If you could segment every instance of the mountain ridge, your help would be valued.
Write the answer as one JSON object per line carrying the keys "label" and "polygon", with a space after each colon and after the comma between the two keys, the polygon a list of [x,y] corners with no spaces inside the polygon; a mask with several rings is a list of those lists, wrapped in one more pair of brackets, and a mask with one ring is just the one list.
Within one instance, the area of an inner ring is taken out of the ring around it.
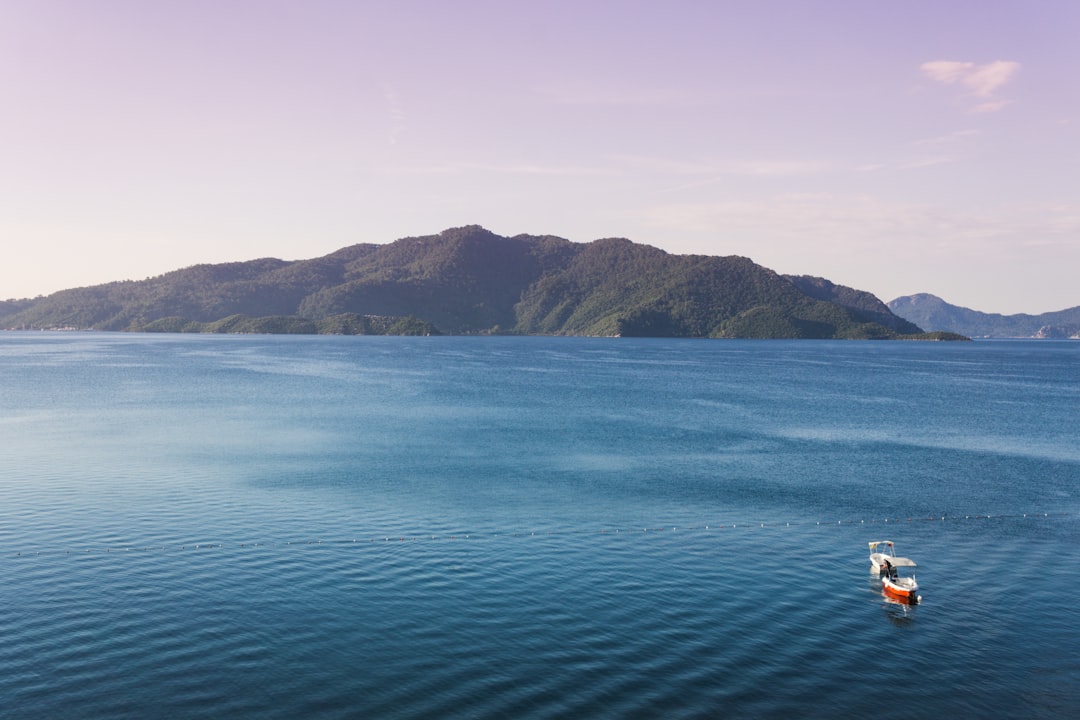
{"label": "mountain ridge", "polygon": [[996,338],[1080,339],[1080,306],[1035,315],[1023,313],[1007,315],[982,312],[949,303],[937,296],[926,292],[893,299],[886,304],[893,313],[931,331],[955,332],[969,337]]}
{"label": "mountain ridge", "polygon": [[122,281],[60,291],[39,299],[0,301],[0,327],[187,332],[307,332],[425,334],[490,334],[494,333],[611,336],[920,339],[952,339],[947,334],[924,335],[918,326],[896,316],[873,294],[807,276],[784,276],[740,256],[677,255],[623,238],[605,238],[582,244],[550,235],[500,236],[476,224],[383,244],[363,243],[347,246],[322,257],[292,261],[269,258],[230,263],[194,265],[140,281]]}

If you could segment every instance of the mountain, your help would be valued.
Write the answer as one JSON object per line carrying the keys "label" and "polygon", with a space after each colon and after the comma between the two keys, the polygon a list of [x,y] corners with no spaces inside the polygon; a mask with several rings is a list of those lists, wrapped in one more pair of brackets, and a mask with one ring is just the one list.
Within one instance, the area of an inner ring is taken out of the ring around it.
{"label": "mountain", "polygon": [[821,300],[833,302],[858,311],[864,316],[901,334],[909,334],[923,332],[917,324],[897,315],[884,303],[873,294],[834,284],[826,279],[808,276],[793,276],[787,275],[787,279],[808,296]]}
{"label": "mountain", "polygon": [[887,304],[893,313],[922,327],[934,330],[958,333],[970,337],[1003,338],[1080,338],[1080,306],[1058,311],[1036,315],[1022,314],[1005,315],[985,313],[950,304],[936,296],[924,293],[896,298]]}
{"label": "mountain", "polygon": [[428,236],[404,238],[388,244],[357,244],[319,258],[291,262],[270,258],[185,268],[142,281],[126,281],[61,291],[43,298],[0,302],[0,328],[85,328],[128,331],[383,334],[485,334],[494,333],[617,336],[799,338],[946,338],[941,334],[925,336],[918,327],[895,316],[875,296],[818,278],[782,276],[743,257],[677,255],[617,237],[582,244],[551,236],[499,236],[479,226],[465,226]]}

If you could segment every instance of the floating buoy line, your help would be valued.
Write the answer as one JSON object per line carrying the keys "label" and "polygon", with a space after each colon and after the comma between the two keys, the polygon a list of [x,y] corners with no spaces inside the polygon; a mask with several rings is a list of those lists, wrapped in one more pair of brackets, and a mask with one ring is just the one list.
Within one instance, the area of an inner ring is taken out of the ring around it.
{"label": "floating buoy line", "polygon": [[636,527],[601,527],[597,529],[575,529],[498,532],[489,531],[445,534],[400,534],[358,535],[346,538],[228,542],[201,542],[195,543],[95,545],[72,547],[40,547],[4,552],[5,556],[23,557],[47,554],[54,555],[77,555],[200,551],[234,549],[257,549],[311,546],[346,546],[416,542],[452,542],[518,538],[582,536],[598,536],[682,532],[707,532],[725,530],[783,529],[794,527],[819,527],[893,525],[916,523],[947,523],[1003,520],[1047,520],[1068,517],[1068,513],[1040,513],[940,515],[845,520],[791,521],[774,522],[746,521],[684,526],[669,525]]}

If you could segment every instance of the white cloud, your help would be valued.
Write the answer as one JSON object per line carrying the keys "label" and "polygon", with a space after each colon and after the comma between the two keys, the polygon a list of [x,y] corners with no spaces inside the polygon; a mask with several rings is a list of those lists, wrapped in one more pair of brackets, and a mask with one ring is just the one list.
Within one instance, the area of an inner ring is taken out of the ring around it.
{"label": "white cloud", "polygon": [[950,84],[958,81],[976,65],[971,62],[939,61],[931,61],[923,64],[921,67],[925,74],[937,81]]}
{"label": "white cloud", "polygon": [[989,98],[1000,87],[1007,83],[1019,69],[1020,63],[1009,61],[996,61],[985,65],[977,66],[963,75],[962,82],[971,89],[977,97]]}
{"label": "white cloud", "polygon": [[1010,102],[996,98],[994,93],[1012,79],[1020,69],[1020,63],[1013,61],[999,61],[979,65],[973,62],[947,61],[933,61],[924,63],[921,68],[925,75],[935,81],[946,84],[958,84],[968,89],[970,95],[984,100],[974,108],[975,112],[992,112],[1002,109]]}

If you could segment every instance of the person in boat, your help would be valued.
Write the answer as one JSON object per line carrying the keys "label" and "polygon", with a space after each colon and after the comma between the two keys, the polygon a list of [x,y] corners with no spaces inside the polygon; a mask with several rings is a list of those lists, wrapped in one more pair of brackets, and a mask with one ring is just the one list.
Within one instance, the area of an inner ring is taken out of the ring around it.
{"label": "person in boat", "polygon": [[892,565],[890,561],[886,560],[885,562],[886,570],[888,577],[892,580],[896,580],[898,576],[896,568]]}

